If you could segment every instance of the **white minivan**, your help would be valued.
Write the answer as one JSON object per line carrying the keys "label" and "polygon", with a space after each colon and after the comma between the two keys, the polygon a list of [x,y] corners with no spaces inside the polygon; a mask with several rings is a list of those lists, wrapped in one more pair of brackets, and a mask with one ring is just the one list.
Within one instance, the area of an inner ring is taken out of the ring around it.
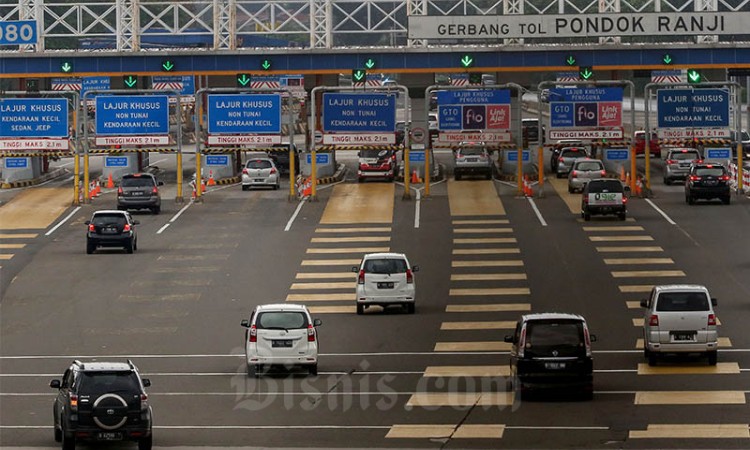
{"label": "white minivan", "polygon": [[418,266],[412,266],[404,253],[372,253],[364,256],[359,266],[352,267],[352,271],[357,273],[356,298],[357,306],[357,314],[363,314],[365,309],[373,305],[380,306],[384,308],[391,305],[402,305],[410,315],[415,312],[415,278],[414,273],[419,270]]}
{"label": "white minivan", "polygon": [[311,375],[317,375],[318,353],[318,340],[317,327],[323,323],[318,319],[312,319],[306,306],[297,304],[269,304],[257,306],[252,312],[250,318],[242,320],[241,325],[247,329],[245,335],[245,343],[247,370],[248,376],[258,376],[263,366],[305,366]]}

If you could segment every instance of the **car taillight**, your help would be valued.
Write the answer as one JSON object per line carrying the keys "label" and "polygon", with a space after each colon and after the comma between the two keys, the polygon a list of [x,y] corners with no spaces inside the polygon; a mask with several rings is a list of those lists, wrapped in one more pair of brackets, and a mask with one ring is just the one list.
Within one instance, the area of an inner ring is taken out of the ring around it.
{"label": "car taillight", "polygon": [[524,326],[521,331],[521,332],[518,344],[518,357],[523,359],[526,342],[525,344],[526,329]]}
{"label": "car taillight", "polygon": [[667,161],[666,159],[666,164],[670,165],[672,164],[676,164],[677,162],[676,160],[668,159]]}
{"label": "car taillight", "polygon": [[591,349],[591,344],[590,335],[588,329],[584,327],[584,338],[586,350],[586,356],[590,357],[592,352]]}
{"label": "car taillight", "polygon": [[575,178],[578,176],[578,172],[574,170],[571,175],[574,179]]}
{"label": "car taillight", "polygon": [[93,224],[89,224],[88,226],[88,230],[92,232],[95,232],[96,228],[95,230],[95,225]]}
{"label": "car taillight", "polygon": [[358,284],[364,284],[365,278],[365,274],[364,270],[360,270],[359,272],[358,279]]}
{"label": "car taillight", "polygon": [[141,411],[146,411],[148,408],[148,395],[146,394],[141,394],[140,399]]}
{"label": "car taillight", "polygon": [[123,231],[126,232],[131,231],[131,228],[130,224],[125,224],[123,228]]}
{"label": "car taillight", "polygon": [[652,314],[649,319],[649,325],[652,326],[659,326],[659,320],[658,315]]}
{"label": "car taillight", "polygon": [[627,197],[623,196],[622,199],[622,203],[625,204],[627,203],[628,199]]}
{"label": "car taillight", "polygon": [[715,314],[709,314],[708,317],[707,325],[710,326],[715,326],[717,325],[716,318]]}
{"label": "car taillight", "polygon": [[307,338],[308,342],[315,342],[316,340],[315,334],[315,330],[312,324],[308,325],[307,335],[308,339]]}
{"label": "car taillight", "polygon": [[153,187],[152,190],[152,194],[158,194],[158,189],[157,187]]}
{"label": "car taillight", "polygon": [[271,168],[270,173],[270,174],[274,174],[278,172],[277,171],[276,168]]}
{"label": "car taillight", "polygon": [[600,173],[601,177],[605,177],[606,176],[606,172],[605,170],[601,170]]}
{"label": "car taillight", "polygon": [[690,181],[695,181],[700,180],[700,177],[695,175],[691,175],[689,178]]}
{"label": "car taillight", "polygon": [[69,394],[69,399],[70,407],[72,411],[77,411],[78,403],[78,396],[75,394],[70,393],[72,394]]}
{"label": "car taillight", "polygon": [[722,181],[729,181],[730,179],[731,178],[727,175],[724,175],[718,178]]}
{"label": "car taillight", "polygon": [[242,173],[246,175],[248,174],[248,172],[247,168],[243,168]]}
{"label": "car taillight", "polygon": [[117,194],[118,196],[122,196],[123,194],[123,189],[122,187],[118,187]]}
{"label": "car taillight", "polygon": [[589,202],[588,196],[584,196],[583,199],[583,203],[588,204]]}
{"label": "car taillight", "polygon": [[411,270],[407,268],[406,273],[406,282],[409,283],[413,283],[413,274]]}
{"label": "car taillight", "polygon": [[249,342],[257,342],[257,329],[255,325],[252,325],[249,330]]}

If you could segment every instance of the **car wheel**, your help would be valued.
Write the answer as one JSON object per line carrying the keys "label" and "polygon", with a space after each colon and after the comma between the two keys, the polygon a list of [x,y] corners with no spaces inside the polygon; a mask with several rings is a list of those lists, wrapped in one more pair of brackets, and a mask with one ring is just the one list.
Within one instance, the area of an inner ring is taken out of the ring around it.
{"label": "car wheel", "polygon": [[357,306],[356,311],[357,315],[363,315],[364,313],[364,305],[358,303]]}
{"label": "car wheel", "polygon": [[708,365],[711,366],[715,366],[717,363],[718,356],[718,352],[716,351],[709,351],[711,352],[707,352],[708,361]]}
{"label": "car wheel", "polygon": [[624,221],[626,220],[627,216],[626,212],[621,212],[623,213],[619,213],[618,216],[619,220]]}
{"label": "car wheel", "polygon": [[591,219],[591,214],[587,212],[584,212],[584,221],[590,221]]}
{"label": "car wheel", "polygon": [[316,376],[318,373],[318,368],[317,364],[312,364],[314,365],[310,365],[308,369],[309,375],[314,376]]}
{"label": "car wheel", "polygon": [[644,343],[643,353],[645,358],[648,359],[650,356],[650,351],[649,351],[647,346]]}
{"label": "car wheel", "polygon": [[460,181],[462,179],[462,175],[458,172],[456,172],[455,175],[455,179],[456,181]]}
{"label": "car wheel", "polygon": [[257,377],[258,375],[258,369],[257,365],[251,364],[247,364],[247,369],[246,367],[248,377]]}
{"label": "car wheel", "polygon": [[670,179],[666,178],[664,178],[663,181],[665,185],[671,185],[672,183]]}
{"label": "car wheel", "polygon": [[138,441],[138,446],[139,450],[151,450],[152,448],[152,443],[153,439],[151,434],[149,437],[143,438]]}
{"label": "car wheel", "polygon": [[585,401],[592,401],[594,397],[594,388],[593,383],[588,383],[584,388],[582,394],[582,399]]}
{"label": "car wheel", "polygon": [[117,210],[124,211],[127,209],[125,206],[118,205],[117,208]]}
{"label": "car wheel", "polygon": [[722,203],[726,205],[729,205],[731,202],[731,195],[730,197],[729,195],[722,198]]}
{"label": "car wheel", "polygon": [[242,189],[243,191],[247,191],[249,188],[249,186],[247,185],[242,185]]}
{"label": "car wheel", "polygon": [[134,251],[137,251],[138,250],[137,241],[137,237],[134,241],[133,247]]}
{"label": "car wheel", "polygon": [[279,186],[281,185],[278,184],[274,185],[273,189],[276,190],[277,190],[281,187]]}
{"label": "car wheel", "polygon": [[96,245],[92,243],[88,242],[87,241],[86,248],[86,253],[88,254],[93,254],[96,248]]}
{"label": "car wheel", "polygon": [[568,186],[568,192],[570,193],[574,193],[574,189],[570,186]]}
{"label": "car wheel", "polygon": [[692,195],[689,195],[687,198],[687,203],[690,205],[694,205],[696,200],[695,199]]}
{"label": "car wheel", "polygon": [[74,435],[65,433],[64,429],[62,432],[62,450],[74,450],[75,448],[75,439]]}
{"label": "car wheel", "polygon": [[56,427],[58,426],[55,425],[53,426],[54,430],[54,438],[55,442],[61,442],[63,438],[62,430]]}
{"label": "car wheel", "polygon": [[128,241],[125,246],[126,253],[131,254],[134,252],[134,240],[131,238],[132,239]]}
{"label": "car wheel", "polygon": [[408,314],[414,314],[416,310],[416,306],[415,303],[408,303],[404,306],[406,306],[406,310]]}
{"label": "car wheel", "polygon": [[155,215],[160,213],[160,206],[156,206],[151,209],[152,213],[155,214]]}
{"label": "car wheel", "polygon": [[656,366],[658,361],[658,356],[656,353],[650,352],[649,351],[648,360],[648,365],[654,367],[652,366]]}
{"label": "car wheel", "polygon": [[492,173],[491,171],[486,174],[486,178],[487,180],[491,180],[492,178]]}

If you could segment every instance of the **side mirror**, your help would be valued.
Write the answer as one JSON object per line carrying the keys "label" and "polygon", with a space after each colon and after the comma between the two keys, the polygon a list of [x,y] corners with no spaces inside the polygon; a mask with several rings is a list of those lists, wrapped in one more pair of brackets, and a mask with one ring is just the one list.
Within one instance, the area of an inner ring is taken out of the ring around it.
{"label": "side mirror", "polygon": [[590,342],[596,342],[597,340],[597,339],[596,335],[592,334],[590,334],[589,339],[590,337]]}
{"label": "side mirror", "polygon": [[509,343],[513,343],[513,335],[505,335],[504,338],[504,342]]}
{"label": "side mirror", "polygon": [[55,380],[51,380],[49,384],[50,388],[60,389],[61,385],[61,381],[57,379],[53,379]]}
{"label": "side mirror", "polygon": [[139,220],[134,220],[133,223],[134,225],[138,225],[140,224]]}
{"label": "side mirror", "polygon": [[248,319],[243,319],[241,322],[241,326],[247,328],[251,327]]}
{"label": "side mirror", "polygon": [[92,221],[88,220],[84,222],[85,225],[89,225],[92,223],[90,222]]}
{"label": "side mirror", "polygon": [[164,182],[162,181],[158,181],[157,185],[159,186],[163,186],[164,184]]}
{"label": "side mirror", "polygon": [[359,270],[360,269],[356,266],[353,266],[351,270],[352,272],[357,273]]}
{"label": "side mirror", "polygon": [[151,382],[150,379],[146,378],[143,378],[142,381],[143,386],[145,387],[149,387],[151,386]]}
{"label": "side mirror", "polygon": [[643,298],[640,302],[640,306],[643,308],[647,308],[649,307],[648,300],[644,299]]}
{"label": "side mirror", "polygon": [[320,319],[314,319],[313,322],[313,326],[316,327],[321,326],[322,324],[322,320]]}
{"label": "side mirror", "polygon": [[419,270],[419,266],[416,265],[412,267],[412,272],[418,272]]}
{"label": "side mirror", "polygon": [[357,157],[361,157],[361,152],[357,152]]}
{"label": "side mirror", "polygon": [[713,307],[717,306],[717,299],[715,298],[711,298],[711,303]]}

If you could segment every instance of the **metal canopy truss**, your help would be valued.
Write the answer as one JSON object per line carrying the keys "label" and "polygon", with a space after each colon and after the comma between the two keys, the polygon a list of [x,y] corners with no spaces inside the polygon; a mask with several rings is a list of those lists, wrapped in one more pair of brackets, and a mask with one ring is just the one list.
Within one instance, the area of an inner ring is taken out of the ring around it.
{"label": "metal canopy truss", "polygon": [[750,0],[291,0],[285,1],[265,0],[7,0],[0,4],[0,21],[37,19],[40,40],[37,45],[3,46],[0,51],[46,52],[56,50],[98,49],[103,51],[134,52],[147,48],[235,50],[265,47],[315,49],[366,47],[370,48],[419,47],[434,45],[543,45],[705,43],[741,40],[747,36],[626,36],[566,38],[555,37],[456,42],[426,41],[422,39],[408,39],[408,16],[478,16],[575,14],[580,15],[603,13],[615,15],[654,12],[667,13],[705,11],[733,12],[750,10]]}

